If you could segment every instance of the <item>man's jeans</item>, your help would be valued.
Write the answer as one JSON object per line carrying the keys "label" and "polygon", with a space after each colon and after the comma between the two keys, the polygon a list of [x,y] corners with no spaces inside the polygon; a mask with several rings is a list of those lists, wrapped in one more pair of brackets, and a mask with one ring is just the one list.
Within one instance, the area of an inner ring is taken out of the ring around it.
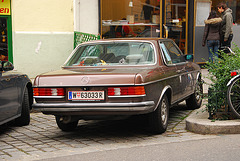
{"label": "man's jeans", "polygon": [[218,40],[207,40],[207,45],[209,53],[209,58],[213,63],[214,59],[214,56],[218,57],[218,52],[220,45],[220,41]]}

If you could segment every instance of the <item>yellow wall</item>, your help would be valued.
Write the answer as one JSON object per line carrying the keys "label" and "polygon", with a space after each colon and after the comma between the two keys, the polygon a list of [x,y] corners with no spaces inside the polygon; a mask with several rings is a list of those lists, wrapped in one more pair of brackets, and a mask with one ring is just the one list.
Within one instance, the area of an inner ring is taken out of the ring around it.
{"label": "yellow wall", "polygon": [[30,31],[51,32],[73,32],[73,25],[74,21],[73,14],[73,0],[14,0],[14,3],[12,3],[12,9],[13,27],[13,31]]}

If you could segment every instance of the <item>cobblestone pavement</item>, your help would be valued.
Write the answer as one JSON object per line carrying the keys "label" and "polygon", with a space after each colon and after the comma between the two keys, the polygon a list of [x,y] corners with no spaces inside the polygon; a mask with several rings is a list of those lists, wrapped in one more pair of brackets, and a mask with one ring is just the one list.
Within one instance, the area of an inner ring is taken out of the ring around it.
{"label": "cobblestone pavement", "polygon": [[147,128],[140,119],[133,118],[125,120],[111,121],[79,121],[79,126],[74,132],[63,132],[57,127],[54,116],[50,115],[44,115],[41,113],[31,113],[31,122],[29,126],[20,127],[8,126],[0,126],[0,160],[37,160],[56,156],[60,156],[90,152],[102,150],[107,150],[134,146],[173,142],[195,139],[200,139],[212,136],[207,136],[190,133],[185,130],[185,122],[184,120],[193,110],[187,110],[185,104],[175,107],[170,110],[170,122],[167,130],[164,134],[158,135],[154,135],[148,132]]}

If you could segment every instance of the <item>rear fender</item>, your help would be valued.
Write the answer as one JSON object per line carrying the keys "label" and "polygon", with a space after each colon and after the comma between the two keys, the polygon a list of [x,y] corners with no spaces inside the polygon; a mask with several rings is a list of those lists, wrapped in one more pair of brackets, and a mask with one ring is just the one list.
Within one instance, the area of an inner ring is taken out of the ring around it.
{"label": "rear fender", "polygon": [[171,106],[172,94],[172,90],[171,86],[167,85],[169,86],[165,86],[162,91],[157,104],[154,110],[155,111],[159,105],[161,100],[166,93],[168,100],[170,106]]}

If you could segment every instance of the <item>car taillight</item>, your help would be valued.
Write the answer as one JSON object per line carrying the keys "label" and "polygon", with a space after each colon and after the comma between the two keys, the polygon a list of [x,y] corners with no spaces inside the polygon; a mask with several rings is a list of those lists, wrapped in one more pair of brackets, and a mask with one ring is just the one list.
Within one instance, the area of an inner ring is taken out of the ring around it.
{"label": "car taillight", "polygon": [[230,73],[232,74],[231,75],[232,77],[238,75],[238,72],[234,71]]}
{"label": "car taillight", "polygon": [[33,88],[34,97],[35,96],[63,96],[65,95],[65,91],[64,88]]}
{"label": "car taillight", "polygon": [[112,87],[108,88],[108,96],[116,96],[131,95],[145,95],[145,90],[143,86],[136,86],[134,87]]}

